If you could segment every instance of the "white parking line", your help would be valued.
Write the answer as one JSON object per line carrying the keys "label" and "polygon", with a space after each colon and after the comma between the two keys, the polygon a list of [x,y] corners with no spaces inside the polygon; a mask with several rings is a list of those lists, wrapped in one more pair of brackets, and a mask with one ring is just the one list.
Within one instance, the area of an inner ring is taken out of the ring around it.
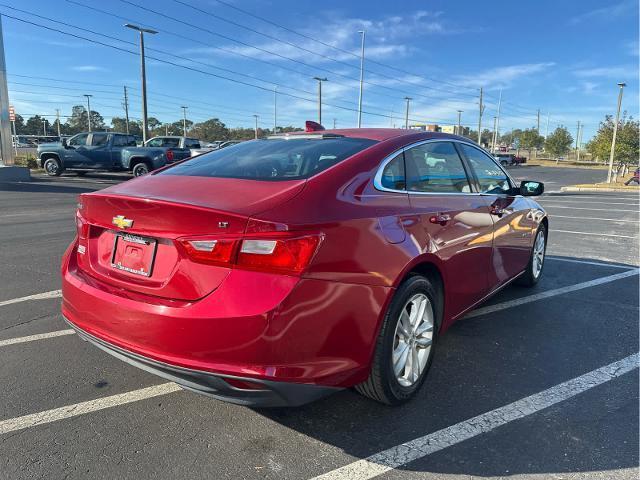
{"label": "white parking line", "polygon": [[500,303],[479,308],[467,313],[464,318],[471,318],[532,302],[543,299],[576,291],[598,285],[600,285],[636,275],[640,272],[637,267],[627,271],[564,287],[545,291],[535,294],[518,298]]}
{"label": "white parking line", "polygon": [[553,229],[552,232],[555,233],[560,233],[575,234],[584,235],[601,236],[619,238],[623,238],[636,239],[638,236],[621,235],[617,234],[609,234],[593,232],[572,231]]}
{"label": "white parking line", "polygon": [[578,210],[601,211],[606,211],[614,213],[617,212],[639,212],[640,210],[637,209],[633,210],[614,208],[601,208],[579,207],[567,206],[557,205],[553,205],[545,204],[543,208],[554,208],[573,209]]}
{"label": "white parking line", "polygon": [[640,196],[636,193],[633,192],[626,196],[616,197],[605,195],[544,195],[539,198],[544,199],[564,199],[571,200],[575,199],[578,200],[587,198],[590,199],[598,199],[603,201],[612,200],[640,200]]}
{"label": "white parking line", "polygon": [[12,299],[3,301],[0,301],[0,307],[21,302],[35,300],[57,298],[61,296],[61,289],[52,291],[36,294],[26,296]]}
{"label": "white parking line", "polygon": [[75,331],[71,329],[65,329],[46,333],[8,339],[4,340],[0,340],[0,347],[39,340],[58,337],[67,335],[71,335],[75,333]]}
{"label": "white parking line", "polygon": [[640,221],[636,220],[623,220],[611,218],[605,218],[587,217],[567,216],[554,214],[551,218],[565,218],[572,219],[587,220],[604,221],[608,221],[620,223],[640,223]]}
{"label": "white parking line", "polygon": [[638,352],[621,360],[602,367],[538,393],[443,429],[393,447],[363,459],[316,477],[313,480],[363,480],[375,477],[444,449],[512,422],[529,416],[621,376],[637,368],[639,357]]}
{"label": "white parking line", "polygon": [[106,397],[96,399],[24,416],[0,421],[0,435],[15,431],[24,429],[105,409],[155,397],[171,393],[182,390],[176,383],[165,383],[154,386]]}
{"label": "white parking line", "polygon": [[567,262],[592,265],[607,267],[616,268],[627,269],[636,268],[631,266],[625,265],[620,265],[607,263],[603,262],[591,261],[578,259],[557,257],[547,255],[546,260],[560,261]]}
{"label": "white parking line", "polygon": [[638,203],[636,202],[631,203],[627,202],[620,202],[598,201],[593,201],[571,200],[559,202],[559,201],[555,199],[540,199],[539,201],[544,204],[547,202],[556,202],[564,204],[571,203],[587,204],[602,205],[627,205],[631,206]]}

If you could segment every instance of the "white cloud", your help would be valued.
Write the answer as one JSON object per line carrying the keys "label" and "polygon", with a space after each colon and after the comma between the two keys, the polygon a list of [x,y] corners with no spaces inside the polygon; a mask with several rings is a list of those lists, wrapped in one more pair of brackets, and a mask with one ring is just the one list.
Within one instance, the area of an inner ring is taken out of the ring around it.
{"label": "white cloud", "polygon": [[91,72],[106,71],[107,69],[103,67],[95,65],[79,65],[81,66],[77,66],[71,67],[71,71],[72,70],[80,72]]}
{"label": "white cloud", "polygon": [[516,80],[527,75],[538,74],[556,65],[554,62],[544,62],[540,63],[522,64],[515,65],[496,67],[481,72],[454,77],[452,82],[460,85],[472,87],[490,86],[492,89],[505,88],[509,86]]}
{"label": "white cloud", "polygon": [[626,0],[614,5],[609,5],[579,14],[571,18],[568,23],[571,25],[576,25],[600,20],[605,21],[610,21],[631,13],[635,11],[637,6],[637,0]]}
{"label": "white cloud", "polygon": [[633,78],[637,78],[637,72],[638,74],[637,66],[633,65],[621,65],[617,66],[610,66],[578,69],[573,71],[573,74],[582,78],[607,78],[616,79],[620,81],[628,80]]}

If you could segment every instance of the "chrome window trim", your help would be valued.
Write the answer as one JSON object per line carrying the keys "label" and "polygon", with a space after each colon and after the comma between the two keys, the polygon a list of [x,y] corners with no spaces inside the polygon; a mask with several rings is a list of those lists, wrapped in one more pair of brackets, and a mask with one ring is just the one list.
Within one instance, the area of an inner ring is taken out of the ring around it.
{"label": "chrome window trim", "polygon": [[[511,188],[515,188],[516,183],[510,175],[494,157],[487,151],[483,148],[476,144],[469,142],[463,142],[459,141],[458,143],[462,143],[470,146],[478,150],[489,157],[493,162],[504,174],[508,180],[510,184]],[[493,193],[479,192],[486,195],[508,195],[504,193],[497,194]]]}
{"label": "chrome window trim", "polygon": [[[483,151],[484,150],[472,143],[452,138],[436,138],[418,141],[400,148],[385,157],[380,164],[374,178],[374,188],[379,191],[397,193],[417,195],[435,195],[440,196],[444,195],[479,196],[483,194],[479,192],[430,192],[410,191],[405,188],[404,190],[390,189],[383,186],[381,182],[383,172],[387,164],[393,160],[398,155],[409,149],[429,143],[446,142],[464,144],[470,145]],[[471,184],[471,179],[467,175],[467,179]],[[406,183],[406,168],[405,170],[405,185]],[[510,181],[512,179],[507,175]]]}

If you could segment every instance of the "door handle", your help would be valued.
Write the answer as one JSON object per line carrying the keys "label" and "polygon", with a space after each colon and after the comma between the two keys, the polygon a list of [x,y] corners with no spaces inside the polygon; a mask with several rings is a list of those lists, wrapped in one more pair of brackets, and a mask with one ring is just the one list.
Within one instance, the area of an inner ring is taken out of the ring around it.
{"label": "door handle", "polygon": [[490,214],[498,216],[500,218],[504,215],[513,213],[513,209],[509,208],[503,208],[499,206],[492,206],[490,210]]}
{"label": "door handle", "polygon": [[437,224],[444,226],[448,222],[451,220],[451,216],[449,214],[443,213],[439,213],[435,215],[434,215],[429,218],[430,223]]}

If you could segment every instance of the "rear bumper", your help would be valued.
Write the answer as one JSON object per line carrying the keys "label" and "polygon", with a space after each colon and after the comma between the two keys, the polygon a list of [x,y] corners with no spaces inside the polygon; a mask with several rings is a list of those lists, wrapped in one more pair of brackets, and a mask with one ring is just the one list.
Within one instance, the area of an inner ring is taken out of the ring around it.
{"label": "rear bumper", "polygon": [[[189,369],[166,364],[125,350],[108,343],[84,331],[65,318],[66,322],[74,329],[80,338],[91,343],[107,353],[131,365],[176,383],[185,389],[221,400],[240,405],[254,407],[286,407],[299,406],[316,400],[340,390],[341,388],[281,382],[227,375],[213,374],[209,372]],[[229,379],[249,382],[257,387],[254,389],[244,389],[235,387],[228,382]]]}

